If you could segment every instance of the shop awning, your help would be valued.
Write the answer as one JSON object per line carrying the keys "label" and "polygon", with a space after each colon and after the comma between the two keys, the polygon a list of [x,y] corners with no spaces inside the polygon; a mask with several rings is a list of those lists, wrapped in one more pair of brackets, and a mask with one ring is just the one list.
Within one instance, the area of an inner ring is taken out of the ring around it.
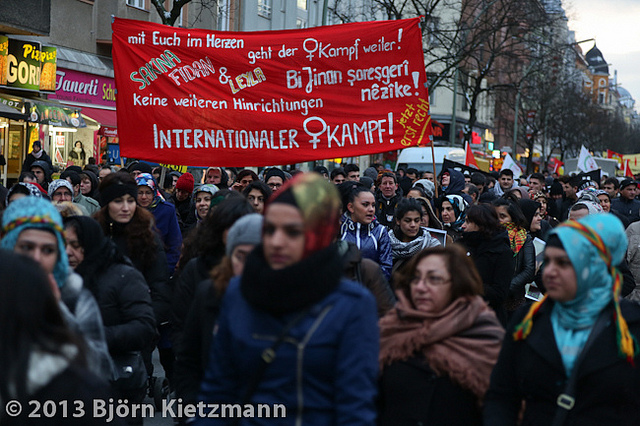
{"label": "shop awning", "polygon": [[105,109],[92,108],[88,107],[82,107],[81,113],[96,121],[105,127],[115,128],[117,127],[116,112],[115,110]]}
{"label": "shop awning", "polygon": [[25,112],[21,112],[26,108],[23,101],[11,98],[0,96],[0,117],[4,117],[16,120],[28,120],[29,114]]}

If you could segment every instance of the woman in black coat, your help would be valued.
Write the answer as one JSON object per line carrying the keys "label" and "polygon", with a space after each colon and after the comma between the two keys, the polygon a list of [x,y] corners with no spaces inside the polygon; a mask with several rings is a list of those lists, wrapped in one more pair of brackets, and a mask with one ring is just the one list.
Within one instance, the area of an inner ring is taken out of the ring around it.
{"label": "woman in black coat", "polygon": [[514,269],[514,260],[513,253],[510,248],[507,232],[500,225],[495,208],[491,205],[481,204],[470,207],[467,211],[466,220],[462,226],[463,232],[459,242],[465,246],[481,276],[483,284],[484,296],[491,308],[493,308],[502,324],[506,324],[506,314],[504,303],[507,297]]}
{"label": "woman in black coat", "polygon": [[[520,310],[513,319],[505,338],[498,362],[492,374],[490,387],[485,398],[484,420],[487,425],[636,425],[640,416],[640,355],[637,342],[640,335],[640,306],[620,299],[621,277],[615,265],[619,264],[626,252],[627,244],[622,223],[611,214],[588,215],[578,221],[569,221],[554,229],[545,248],[545,267],[542,278],[548,294],[528,310]],[[575,382],[573,389],[566,385]]]}
{"label": "woman in black coat", "polygon": [[[81,216],[73,216],[65,219],[65,236],[70,266],[83,278],[84,286],[92,292],[99,306],[103,321],[107,343],[111,356],[116,362],[132,352],[139,351],[152,347],[156,336],[155,320],[148,287],[141,273],[133,267],[129,259],[123,256],[114,243],[105,237],[99,224],[92,218]],[[118,389],[118,383],[115,384],[116,389],[123,391],[123,395],[133,398],[137,392],[140,402],[144,393],[146,380],[142,387],[137,389]]]}
{"label": "woman in black coat", "polygon": [[[500,222],[507,230],[511,249],[515,258],[515,264],[509,288],[509,292],[505,305],[508,319],[514,311],[525,303],[525,286],[535,279],[535,249],[529,229],[532,220],[539,203],[528,200],[516,200],[508,197],[499,198],[493,203],[496,208]],[[521,208],[521,205],[525,206],[530,216],[526,218]],[[534,203],[535,207],[529,204]]]}

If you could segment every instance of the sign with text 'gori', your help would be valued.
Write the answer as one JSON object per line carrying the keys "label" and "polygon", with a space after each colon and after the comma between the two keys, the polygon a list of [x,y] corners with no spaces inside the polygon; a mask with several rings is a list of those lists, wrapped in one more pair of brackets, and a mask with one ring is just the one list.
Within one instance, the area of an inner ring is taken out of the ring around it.
{"label": "sign with text 'gori'", "polygon": [[116,18],[113,24],[113,53],[117,92],[116,102],[120,146],[123,156],[166,163],[196,166],[262,166],[377,153],[428,143],[431,131],[419,18],[403,20],[356,23],[307,29],[260,32],[226,32],[176,28],[150,23]]}

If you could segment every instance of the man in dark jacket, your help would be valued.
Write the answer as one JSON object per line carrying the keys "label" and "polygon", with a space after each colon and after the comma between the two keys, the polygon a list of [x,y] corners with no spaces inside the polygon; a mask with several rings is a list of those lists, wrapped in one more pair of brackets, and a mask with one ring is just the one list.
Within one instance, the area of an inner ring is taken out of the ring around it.
{"label": "man in dark jacket", "polygon": [[382,175],[378,184],[378,189],[376,193],[376,217],[379,223],[390,228],[394,226],[394,216],[397,203],[402,199],[403,195],[402,191],[399,187],[396,175],[391,172],[385,172]]}
{"label": "man in dark jacket", "polygon": [[629,177],[621,182],[620,189],[620,196],[611,200],[611,210],[612,210],[624,216],[632,223],[640,220],[640,201],[635,198],[638,193],[638,183]]}
{"label": "man in dark jacket", "polygon": [[31,167],[34,162],[39,160],[44,162],[48,164],[49,170],[53,169],[52,165],[52,161],[49,155],[42,149],[41,142],[38,140],[33,142],[32,148],[32,152],[27,155],[23,163],[21,172],[30,171]]}

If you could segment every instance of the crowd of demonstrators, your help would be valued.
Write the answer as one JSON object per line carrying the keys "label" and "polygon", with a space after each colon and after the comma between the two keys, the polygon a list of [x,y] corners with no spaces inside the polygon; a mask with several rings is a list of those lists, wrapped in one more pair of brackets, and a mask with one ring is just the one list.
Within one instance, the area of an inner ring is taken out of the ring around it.
{"label": "crowd of demonstrators", "polygon": [[[510,171],[490,174],[446,169],[438,176],[407,167],[394,172],[377,165],[363,169],[352,163],[329,170],[321,165],[309,174],[272,167],[261,171],[215,167],[181,173],[135,161],[125,170],[70,166],[55,180],[45,160],[34,160],[1,200],[4,211],[2,247],[34,258],[51,277],[53,297],[60,293],[59,312],[78,342],[78,367],[85,357],[89,369],[110,385],[112,394],[133,403],[142,401],[152,369],[149,354],[156,347],[175,396],[187,401],[274,401],[282,396],[292,422],[321,412],[357,424],[378,416],[379,424],[448,423],[480,424],[483,398],[500,345],[501,326],[507,326],[510,316],[519,323],[533,302],[525,297],[526,286],[534,282],[544,294],[552,273],[536,264],[536,252],[547,241],[554,245],[561,217],[566,216],[572,225],[596,217],[619,218],[630,242],[622,261],[614,263],[621,274],[619,296],[640,302],[638,252],[637,182],[603,180],[603,189],[586,175],[551,178],[538,173],[515,179]],[[381,318],[382,351],[364,354],[350,342],[366,339],[364,346],[377,344],[363,318]],[[327,345],[346,359],[366,359],[365,366],[333,357],[319,369],[319,358],[325,359]],[[288,359],[301,351],[305,354],[300,382]],[[263,368],[257,361],[265,349],[284,357]],[[143,374],[121,378],[119,366],[137,364]],[[361,327],[356,338],[332,333],[333,327]],[[527,387],[518,382],[517,398],[532,398]],[[273,389],[272,383],[290,383],[294,386]],[[73,353],[63,367],[77,364]],[[347,369],[353,380],[346,382],[341,377]],[[449,320],[453,315],[466,321],[454,324]],[[359,398],[335,402],[338,394],[351,398]],[[271,348],[282,330],[283,341]],[[292,397],[297,388],[306,398]],[[271,339],[255,339],[263,333]]]}

